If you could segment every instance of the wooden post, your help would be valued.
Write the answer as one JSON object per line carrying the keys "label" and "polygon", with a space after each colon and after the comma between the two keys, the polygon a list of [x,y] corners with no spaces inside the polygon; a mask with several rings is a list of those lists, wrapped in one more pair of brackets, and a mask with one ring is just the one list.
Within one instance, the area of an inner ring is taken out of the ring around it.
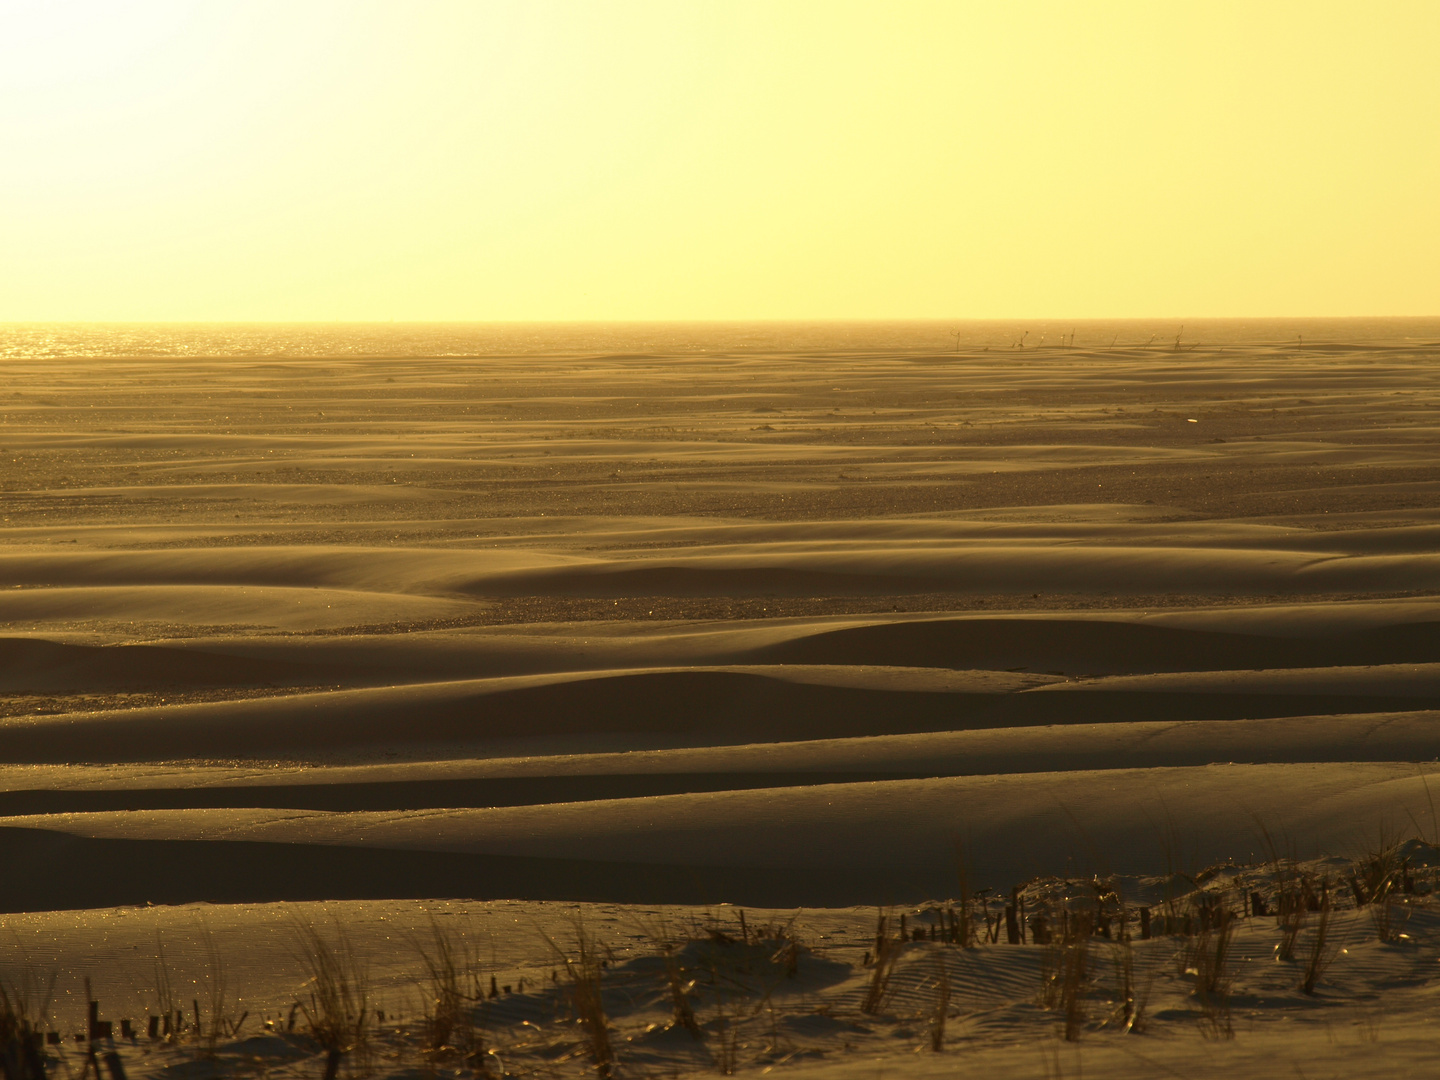
{"label": "wooden post", "polygon": [[1149,907],[1141,907],[1139,910],[1140,928],[1140,935],[1142,940],[1149,940],[1151,937],[1151,915]]}
{"label": "wooden post", "polygon": [[87,1003],[87,1040],[92,1043],[97,1038],[98,1018],[99,1005],[94,996],[90,977],[86,976],[84,980],[84,986]]}
{"label": "wooden post", "polygon": [[100,1067],[95,1048],[99,1024],[98,1017],[98,1003],[94,998],[90,977],[86,976],[84,980],[88,1011],[87,1054],[82,1076],[93,1069],[95,1080],[101,1080]]}
{"label": "wooden post", "polygon": [[47,1076],[43,1051],[45,1036],[38,1031],[28,1033],[23,1045],[23,1056],[26,1066],[30,1072],[31,1080],[47,1080]]}

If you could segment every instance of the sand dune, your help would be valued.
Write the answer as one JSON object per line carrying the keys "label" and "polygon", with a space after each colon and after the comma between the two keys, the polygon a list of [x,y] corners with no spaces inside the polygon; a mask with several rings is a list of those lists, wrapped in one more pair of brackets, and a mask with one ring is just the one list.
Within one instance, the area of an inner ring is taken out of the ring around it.
{"label": "sand dune", "polygon": [[190,686],[214,686],[235,687],[287,685],[313,685],[327,681],[327,672],[315,666],[280,660],[261,661],[221,654],[148,645],[124,645],[104,647],[54,642],[38,638],[0,638],[0,692],[15,693],[73,692]]}
{"label": "sand dune", "polygon": [[[1326,851],[1362,851],[1382,826],[1397,830],[1431,812],[1426,783],[1413,765],[1348,763],[1111,770],[820,785],[493,809],[331,813],[285,809],[163,810],[51,815],[0,819],[0,834],[18,844],[36,844],[32,829],[110,843],[257,844],[245,895],[201,894],[198,881],[187,898],[248,900],[283,897],[294,845],[370,849],[662,867],[676,881],[690,868],[711,876],[723,869],[727,891],[704,897],[657,892],[655,902],[712,902],[726,895],[748,904],[830,906],[942,895],[952,886],[954,843],[963,839],[971,881],[998,889],[1058,866],[1076,874],[1140,872],[1164,858],[1166,845],[1177,846],[1192,867],[1263,855],[1261,827],[1305,846],[1305,857]],[[633,886],[619,894],[606,892],[603,872],[579,886],[585,899],[632,900]],[[780,874],[792,875],[784,894],[773,891]],[[346,895],[375,895],[371,884]],[[480,896],[503,896],[480,885]]]}
{"label": "sand dune", "polygon": [[[183,500],[249,505],[257,502],[278,505],[312,506],[383,502],[427,501],[445,497],[444,490],[403,487],[392,485],[295,484],[273,482],[262,484],[185,484]],[[88,509],[110,508],[122,502],[150,501],[167,506],[175,501],[177,493],[173,485],[136,485],[53,489],[30,499],[67,500],[85,504]]]}
{"label": "sand dune", "polygon": [[6,554],[0,557],[0,582],[9,587],[140,586],[235,586],[307,588],[322,587],[390,592],[443,593],[449,580],[485,568],[494,573],[565,561],[562,557],[532,552],[489,551],[480,552],[374,549],[316,545],[307,547],[217,548],[184,550]]}
{"label": "sand dune", "polygon": [[70,629],[87,620],[142,623],[161,623],[184,626],[245,626],[254,630],[273,629],[298,630],[389,623],[411,623],[461,617],[475,613],[473,605],[431,598],[335,589],[240,586],[150,585],[109,587],[59,587],[0,591],[0,620],[20,627],[59,623]]}
{"label": "sand dune", "polygon": [[[7,367],[0,541],[0,866],[5,925],[84,957],[118,947],[108,928],[180,919],[181,907],[74,913],[75,907],[205,902],[214,925],[273,960],[273,930],[298,901],[333,901],[377,943],[455,897],[512,929],[523,917],[555,930],[579,901],[605,902],[609,928],[668,904],[869,905],[954,898],[959,840],[972,888],[1066,889],[1095,903],[1091,875],[1117,873],[1152,905],[1184,874],[1265,889],[1263,831],[1338,882],[1349,857],[1395,835],[1437,835],[1430,768],[1440,757],[1440,429],[1433,346],[1312,345],[948,352],[871,346],[815,353],[739,342],[732,351],[611,350],[407,357],[40,357]],[[804,916],[844,937],[847,1009],[862,995],[875,913],[830,907]],[[971,1004],[1037,1012],[1017,973],[997,963],[992,994]],[[552,961],[505,939],[506,960],[544,981]],[[908,959],[896,979],[907,1009],[922,998]],[[1428,873],[1429,847],[1411,845],[1415,873]]]}
{"label": "sand dune", "polygon": [[1432,665],[1385,668],[1206,673],[1121,677],[1068,684],[1014,673],[978,674],[919,669],[873,671],[817,668],[662,668],[514,677],[306,694],[238,701],[0,720],[0,762],[116,761],[399,753],[426,745],[430,753],[552,737],[568,749],[602,748],[617,735],[631,746],[709,744],[1097,722],[1225,720],[1338,712],[1384,712],[1440,708],[1440,678]]}
{"label": "sand dune", "polygon": [[117,810],[248,807],[349,811],[511,806],[650,797],[660,795],[959,776],[1192,767],[1216,763],[1256,764],[1430,761],[1440,758],[1440,731],[1434,711],[1248,720],[1088,724],[1033,728],[1005,728],[596,754],[549,754],[524,758],[455,759],[362,765],[297,767],[272,761],[249,765],[3,766],[0,814],[19,815]]}
{"label": "sand dune", "polygon": [[869,662],[954,663],[1002,669],[1022,668],[1076,675],[1120,674],[1134,672],[1310,667],[1364,663],[1425,662],[1436,658],[1440,645],[1435,623],[1419,621],[1341,632],[1325,637],[1293,637],[1283,634],[1266,634],[1246,617],[1252,612],[1238,609],[1201,622],[1202,630],[1156,619],[974,618],[873,624],[818,631],[752,650],[753,659],[776,663],[854,663],[865,657]]}
{"label": "sand dune", "polygon": [[[159,758],[258,757],[392,751],[423,744],[475,745],[502,740],[568,738],[572,743],[619,734],[648,742],[741,742],[910,730],[941,730],[962,723],[967,711],[978,719],[988,715],[1013,686],[1032,684],[1033,678],[989,675],[965,680],[946,673],[921,674],[920,689],[864,687],[862,678],[839,678],[840,685],[795,680],[784,670],[707,668],[628,671],[515,677],[88,714],[0,721],[0,761],[132,761]],[[948,678],[945,690],[933,688]]]}
{"label": "sand dune", "polygon": [[173,640],[174,647],[266,660],[294,660],[323,665],[341,682],[369,685],[564,671],[751,664],[881,665],[1054,672],[1074,676],[1171,671],[1295,667],[1435,661],[1432,624],[1440,622],[1440,606],[1423,598],[1405,601],[1293,603],[1154,611],[1101,610],[947,615],[877,613],[865,615],[785,618],[528,623],[402,634],[276,636],[216,634],[196,641]]}
{"label": "sand dune", "polygon": [[160,554],[146,552],[62,555],[9,555],[0,560],[0,580],[10,586],[228,585],[363,588],[437,595],[786,595],[1000,591],[1239,594],[1392,591],[1432,587],[1440,566],[1426,537],[1409,536],[1400,554],[1352,554],[1241,547],[1062,543],[1040,536],[1024,544],[953,542],[943,547],[906,543],[791,546],[790,550],[597,560],[531,551],[459,552],[332,549],[215,550]]}

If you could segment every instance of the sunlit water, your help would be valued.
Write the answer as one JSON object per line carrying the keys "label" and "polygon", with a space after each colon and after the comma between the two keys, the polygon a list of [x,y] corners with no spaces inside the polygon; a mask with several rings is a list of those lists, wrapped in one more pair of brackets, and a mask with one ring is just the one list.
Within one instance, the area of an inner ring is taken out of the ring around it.
{"label": "sunlit water", "polygon": [[1071,343],[1080,348],[1152,346],[1199,345],[1310,343],[1440,343],[1440,318],[1366,319],[1046,320],[813,323],[370,323],[328,324],[0,324],[0,358],[141,357],[489,356],[599,354],[692,355],[742,353],[832,354],[884,352],[915,354],[954,352],[958,349],[1051,347]]}

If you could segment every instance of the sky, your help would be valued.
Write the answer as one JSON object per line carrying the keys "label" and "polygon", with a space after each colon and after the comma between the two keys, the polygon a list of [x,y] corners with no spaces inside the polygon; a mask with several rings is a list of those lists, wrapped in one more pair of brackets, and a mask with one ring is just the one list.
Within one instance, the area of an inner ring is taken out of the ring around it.
{"label": "sky", "polygon": [[1440,3],[1224,3],[842,0],[463,0],[0,0],[0,321],[861,319],[1209,316],[1440,315]]}

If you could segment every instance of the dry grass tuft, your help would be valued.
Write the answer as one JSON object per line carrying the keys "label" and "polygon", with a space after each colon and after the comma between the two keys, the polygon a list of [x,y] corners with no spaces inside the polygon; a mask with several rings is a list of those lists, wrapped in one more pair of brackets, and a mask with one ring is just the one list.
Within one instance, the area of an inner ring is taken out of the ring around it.
{"label": "dry grass tuft", "polygon": [[1231,978],[1229,965],[1235,920],[1223,913],[1214,925],[1208,924],[1182,948],[1186,974],[1193,979],[1193,995],[1201,1010],[1203,1032],[1209,1037],[1227,1039],[1233,1037],[1229,1001]]}
{"label": "dry grass tuft", "polygon": [[363,1052],[366,1047],[368,976],[364,966],[356,957],[343,930],[336,926],[333,940],[327,940],[312,923],[296,920],[298,958],[309,973],[309,1005],[302,1001],[299,1005],[311,1034],[327,1053],[324,1080],[335,1080],[345,1053]]}
{"label": "dry grass tuft", "polygon": [[414,945],[422,960],[426,981],[422,990],[423,1046],[425,1055],[432,1059],[458,1058],[484,1077],[490,1073],[483,1035],[474,1023],[474,1012],[484,1002],[484,989],[473,938],[448,934],[432,916],[428,941],[416,939]]}
{"label": "dry grass tuft", "polygon": [[951,995],[951,985],[942,952],[937,957],[938,974],[934,986],[934,998],[930,1018],[929,1032],[931,1052],[943,1052]]}
{"label": "dry grass tuft", "polygon": [[718,1071],[723,1075],[735,1075],[739,1064],[739,1031],[726,1010],[721,1007],[716,1018],[717,1036],[712,1053]]}
{"label": "dry grass tuft", "polygon": [[889,913],[882,911],[877,914],[877,924],[875,950],[871,980],[861,1006],[862,1012],[875,1016],[882,1011],[890,996],[890,985],[895,962],[899,953],[899,943],[889,935]]}
{"label": "dry grass tuft", "polygon": [[[697,1019],[691,999],[696,985],[695,980],[681,961],[679,953],[682,942],[671,931],[665,917],[661,915],[653,918],[638,920],[639,929],[657,948],[662,958],[667,989],[671,1000],[674,1025],[684,1029],[695,1040],[703,1039],[704,1032]],[[691,940],[698,940],[700,933],[698,926]],[[707,931],[705,936],[714,937]]]}
{"label": "dry grass tuft", "polygon": [[206,958],[206,994],[208,1009],[208,1027],[198,1014],[195,1019],[197,1037],[203,1040],[207,1056],[214,1057],[220,1038],[233,1036],[238,1030],[239,1024],[231,1021],[226,1004],[226,968],[224,958],[207,923],[201,917],[198,932]]}
{"label": "dry grass tuft", "polygon": [[1153,980],[1153,972],[1148,974],[1143,985],[1137,987],[1134,946],[1129,934],[1122,934],[1115,944],[1114,949],[1118,1003],[1111,1020],[1118,1023],[1123,1033],[1138,1033],[1144,1031],[1150,986]]}
{"label": "dry grass tuft", "polygon": [[1328,938],[1332,906],[1327,882],[1322,884],[1322,901],[1315,931],[1312,937],[1304,972],[1300,986],[1301,991],[1308,995],[1313,995],[1318,982],[1334,958],[1337,947],[1330,943]]}
{"label": "dry grass tuft", "polygon": [[954,852],[959,889],[960,901],[958,911],[952,912],[952,931],[954,942],[964,948],[973,948],[976,943],[976,933],[973,913],[971,908],[972,896],[970,892],[967,865],[962,844],[957,839],[954,844]]}
{"label": "dry grass tuft", "polygon": [[1274,878],[1276,893],[1274,907],[1276,922],[1282,937],[1276,949],[1277,958],[1286,962],[1294,961],[1296,941],[1308,920],[1309,913],[1319,907],[1318,896],[1313,879],[1302,872],[1293,854],[1282,856],[1270,834],[1263,824],[1257,822]]}
{"label": "dry grass tuft", "polygon": [[601,984],[602,965],[597,950],[597,943],[587,933],[582,922],[577,920],[575,927],[575,947],[573,956],[547,936],[546,940],[558,960],[563,964],[570,983],[570,995],[575,1018],[584,1030],[598,1080],[609,1080],[613,1076],[616,1060],[602,999]]}
{"label": "dry grass tuft", "polygon": [[161,1026],[159,1033],[169,1042],[178,1039],[181,1023],[181,1014],[179,1000],[174,988],[174,982],[165,955],[164,943],[159,930],[156,929],[156,955],[154,963],[154,989]]}
{"label": "dry grass tuft", "polygon": [[667,987],[670,993],[675,1024],[681,1027],[697,1040],[703,1038],[703,1032],[696,1017],[690,998],[695,983],[683,969],[672,946],[667,945],[663,953]]}
{"label": "dry grass tuft", "polygon": [[1079,1040],[1087,1018],[1085,1000],[1089,980],[1088,963],[1089,942],[1094,929],[1091,914],[1080,911],[1062,922],[1063,931],[1053,939],[1048,949],[1043,974],[1041,1001],[1044,1008],[1061,1011],[1064,1022],[1064,1039],[1073,1042]]}
{"label": "dry grass tuft", "polygon": [[1408,914],[1405,904],[1405,894],[1413,890],[1413,881],[1410,875],[1408,862],[1401,857],[1402,844],[1398,837],[1382,834],[1377,848],[1355,864],[1349,882],[1357,906],[1366,909],[1380,941],[1390,943],[1399,939],[1403,920],[1396,917],[1397,909]]}
{"label": "dry grass tuft", "polygon": [[44,1031],[58,975],[52,972],[47,978],[41,978],[27,966],[22,972],[19,984],[11,986],[0,984],[0,1070],[7,1080],[47,1080],[43,1057]]}

